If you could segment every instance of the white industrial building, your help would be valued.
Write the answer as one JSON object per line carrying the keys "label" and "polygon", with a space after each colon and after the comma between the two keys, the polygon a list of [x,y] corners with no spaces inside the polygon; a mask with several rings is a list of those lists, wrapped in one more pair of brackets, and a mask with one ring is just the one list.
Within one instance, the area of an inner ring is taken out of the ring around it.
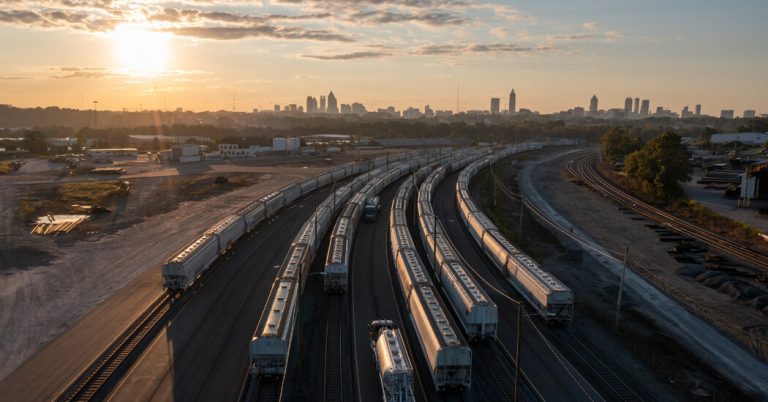
{"label": "white industrial building", "polygon": [[768,142],[768,133],[750,132],[743,133],[734,133],[712,134],[710,141],[712,143],[722,143],[739,142],[744,144],[761,145]]}
{"label": "white industrial building", "polygon": [[138,152],[136,148],[110,148],[106,149],[87,149],[84,154],[88,157],[98,159],[138,159]]}

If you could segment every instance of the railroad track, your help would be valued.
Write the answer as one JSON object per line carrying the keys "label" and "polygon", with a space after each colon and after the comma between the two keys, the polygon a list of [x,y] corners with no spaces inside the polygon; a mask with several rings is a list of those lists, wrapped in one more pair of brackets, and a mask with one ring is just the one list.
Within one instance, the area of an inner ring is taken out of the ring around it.
{"label": "railroad track", "polygon": [[[515,401],[515,385],[514,360],[505,347],[497,339],[486,344],[480,343],[473,345],[473,352],[476,352],[497,385],[501,393],[506,401]],[[534,389],[531,388],[527,377],[521,375],[519,398],[520,401],[544,401],[543,397]]]}
{"label": "railroad track", "polygon": [[642,401],[643,399],[630,387],[609,367],[597,356],[577,337],[569,331],[562,331],[560,335],[560,344],[568,348],[570,353],[577,358],[570,360],[582,370],[591,373],[590,378],[593,379],[592,385],[600,390],[602,395],[608,400],[613,401]]}
{"label": "railroad track", "polygon": [[76,401],[103,400],[111,390],[117,378],[117,374],[123,371],[135,360],[146,345],[152,334],[162,320],[166,317],[171,305],[171,298],[163,293],[143,312],[92,362],[66,390],[59,395],[56,401]]}
{"label": "railroad track", "polygon": [[344,399],[344,388],[342,372],[343,369],[341,347],[342,349],[341,301],[342,297],[334,295],[329,297],[325,342],[324,361],[323,401],[337,401],[342,402]]}
{"label": "railroad track", "polygon": [[595,154],[591,153],[586,153],[567,163],[567,171],[600,193],[611,198],[616,202],[649,219],[657,222],[677,232],[706,244],[711,247],[762,270],[768,272],[768,255],[763,254],[703,228],[646,203],[619,188],[603,176],[594,166]]}

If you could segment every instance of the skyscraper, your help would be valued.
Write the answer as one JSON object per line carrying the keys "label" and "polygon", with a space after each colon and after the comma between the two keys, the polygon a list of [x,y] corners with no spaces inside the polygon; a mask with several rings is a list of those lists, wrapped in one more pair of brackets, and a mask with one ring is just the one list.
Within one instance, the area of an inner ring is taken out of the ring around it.
{"label": "skyscraper", "polygon": [[743,118],[755,118],[756,114],[756,112],[757,111],[748,109],[749,110],[745,110],[743,114]]}
{"label": "skyscraper", "polygon": [[512,115],[516,113],[516,94],[513,88],[510,93],[509,98],[508,112],[511,116]]}
{"label": "skyscraper", "polygon": [[320,113],[325,113],[326,111],[326,97],[321,95],[320,97],[319,112]]}
{"label": "skyscraper", "polygon": [[734,111],[732,110],[721,110],[721,113],[720,118],[727,119],[733,119],[734,117]]}
{"label": "skyscraper", "polygon": [[647,116],[649,113],[650,108],[648,99],[643,99],[641,104],[640,111],[640,115],[645,116]]}
{"label": "skyscraper", "polygon": [[306,102],[306,112],[309,113],[316,113],[317,111],[317,99],[311,96],[308,96]]}
{"label": "skyscraper", "polygon": [[700,116],[701,114],[701,104],[697,104],[695,107],[695,114],[696,116]]}
{"label": "skyscraper", "polygon": [[336,97],[335,96],[332,91],[331,91],[327,97],[327,107],[326,112],[330,114],[338,114],[339,112],[337,101]]}
{"label": "skyscraper", "polygon": [[634,101],[634,105],[633,112],[635,115],[639,114],[640,102],[640,98],[635,98]]}
{"label": "skyscraper", "polygon": [[598,98],[595,96],[597,95],[593,95],[592,99],[591,97],[589,111],[592,114],[596,113],[598,110]]}
{"label": "skyscraper", "polygon": [[632,105],[633,101],[631,97],[627,97],[625,100],[624,112],[625,116],[625,117],[629,117],[631,115],[632,109]]}
{"label": "skyscraper", "polygon": [[500,99],[498,98],[491,98],[490,107],[491,114],[496,115],[500,113]]}

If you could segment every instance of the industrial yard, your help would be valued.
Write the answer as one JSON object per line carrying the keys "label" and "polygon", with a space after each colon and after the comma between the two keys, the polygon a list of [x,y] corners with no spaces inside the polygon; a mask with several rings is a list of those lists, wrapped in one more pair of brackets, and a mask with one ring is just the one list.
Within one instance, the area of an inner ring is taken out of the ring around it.
{"label": "industrial yard", "polygon": [[[535,143],[499,149],[491,156],[483,149],[396,153],[329,167],[320,159],[301,159],[276,165],[268,158],[240,163],[205,161],[179,167],[128,166],[118,179],[130,182],[128,194],[105,193],[96,203],[111,210],[88,220],[70,233],[47,237],[20,232],[25,222],[11,212],[3,220],[20,235],[13,266],[2,278],[8,289],[17,288],[4,319],[20,337],[4,337],[2,351],[8,356],[0,391],[29,399],[100,399],[127,400],[217,398],[232,400],[339,400],[364,400],[370,392],[403,393],[417,400],[451,400],[451,394],[466,400],[682,400],[751,398],[753,391],[741,389],[652,317],[631,283],[625,293],[618,333],[612,333],[617,286],[615,275],[599,267],[603,263],[531,217],[531,206],[519,227],[518,176],[531,161],[546,158],[533,172],[533,183],[542,183],[543,196],[571,219],[578,206],[573,223],[602,241],[604,226],[587,224],[589,214],[616,214],[591,219],[613,219],[634,246],[646,248],[633,261],[663,261],[671,277],[685,282],[674,260],[648,227],[626,211],[602,206],[605,202],[566,177],[563,158],[550,162],[563,149]],[[44,178],[60,174],[40,169],[4,183],[13,201],[53,195],[68,199]],[[381,388],[375,369],[393,353],[408,358],[386,363],[391,370],[390,388]],[[115,177],[66,178],[62,185],[90,187],[77,183],[115,183]],[[391,345],[374,353],[370,344],[382,333]],[[87,339],[90,347],[73,359],[67,352]],[[40,371],[52,363],[59,368],[39,382]],[[19,318],[32,309],[39,315],[34,321]],[[719,302],[702,302],[700,308],[715,309]],[[446,358],[455,360],[452,369],[442,365]],[[95,376],[75,375],[85,367]],[[729,319],[750,319],[749,312]],[[515,375],[518,352],[520,379]],[[494,176],[487,174],[491,160]],[[604,247],[621,248],[607,241]]]}

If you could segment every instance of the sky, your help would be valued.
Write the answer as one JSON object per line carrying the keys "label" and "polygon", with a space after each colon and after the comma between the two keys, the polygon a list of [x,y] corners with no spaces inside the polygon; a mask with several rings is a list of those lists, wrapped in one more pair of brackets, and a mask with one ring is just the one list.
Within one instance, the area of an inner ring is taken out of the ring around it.
{"label": "sky", "polygon": [[768,113],[768,0],[661,0],[567,0],[484,1],[468,0],[302,0],[228,1],[206,0],[153,1],[101,0],[0,0],[0,103],[22,107],[53,106],[88,109],[92,108],[116,110],[182,109],[194,111],[272,109],[274,104],[305,104],[308,94],[318,98],[332,90],[341,103],[361,102],[370,110],[390,106],[455,110],[488,109],[491,97],[501,97],[503,107],[511,89],[516,90],[518,107],[547,113],[588,105],[590,96],[597,94],[601,109],[623,107],[625,97],[650,99],[652,110],[661,105],[674,111],[700,103],[705,114],[719,115],[720,109],[734,109],[739,116],[746,108]]}

